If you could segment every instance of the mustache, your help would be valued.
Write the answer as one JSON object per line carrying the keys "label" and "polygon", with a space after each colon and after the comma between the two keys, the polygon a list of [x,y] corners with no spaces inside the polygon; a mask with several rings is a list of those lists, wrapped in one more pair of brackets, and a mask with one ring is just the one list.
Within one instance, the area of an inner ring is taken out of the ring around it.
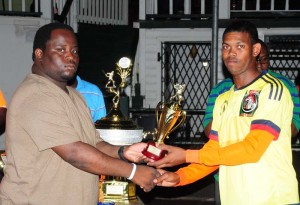
{"label": "mustache", "polygon": [[235,61],[239,60],[235,57],[229,57],[227,58],[226,59],[226,60],[231,61]]}
{"label": "mustache", "polygon": [[237,61],[239,60],[235,57],[229,57],[224,60],[228,61]]}
{"label": "mustache", "polygon": [[77,63],[75,61],[71,60],[66,64],[63,66],[66,67],[70,65],[72,65],[76,67],[77,65]]}

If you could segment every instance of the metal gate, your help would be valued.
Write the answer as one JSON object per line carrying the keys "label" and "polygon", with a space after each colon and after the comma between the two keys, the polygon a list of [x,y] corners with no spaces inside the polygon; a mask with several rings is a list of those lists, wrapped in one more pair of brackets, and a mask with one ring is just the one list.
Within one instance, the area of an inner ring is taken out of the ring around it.
{"label": "metal gate", "polygon": [[276,35],[272,36],[267,36],[265,37],[265,41],[268,47],[270,55],[269,57],[270,61],[270,68],[276,72],[277,72],[289,78],[289,79],[293,81],[295,79],[299,72],[300,66],[300,35]]}
{"label": "metal gate", "polygon": [[205,112],[207,99],[210,91],[211,71],[211,42],[163,42],[161,46],[162,60],[161,58],[162,74],[162,91],[161,95],[164,102],[168,101],[171,95],[175,93],[173,85],[177,83],[186,85],[186,88],[184,92],[184,109],[187,113],[187,118],[184,124],[175,132],[171,133],[168,143],[173,144],[185,144],[189,145],[202,143],[203,123],[203,119]]}

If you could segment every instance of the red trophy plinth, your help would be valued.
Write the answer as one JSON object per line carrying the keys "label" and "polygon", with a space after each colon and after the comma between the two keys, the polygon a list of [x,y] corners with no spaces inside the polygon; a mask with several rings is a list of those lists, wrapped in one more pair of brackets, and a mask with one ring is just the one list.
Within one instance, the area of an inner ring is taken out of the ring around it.
{"label": "red trophy plinth", "polygon": [[156,107],[155,114],[156,112],[156,118],[158,126],[156,131],[154,133],[154,142],[148,142],[147,147],[142,152],[145,156],[149,158],[154,160],[158,160],[164,157],[167,152],[166,150],[162,150],[157,147],[158,145],[163,144],[164,139],[173,131],[181,125],[185,121],[186,117],[186,112],[182,110],[182,104],[183,98],[182,94],[186,85],[175,84],[174,89],[176,90],[176,94],[170,98],[170,102],[166,103],[159,102]]}
{"label": "red trophy plinth", "polygon": [[148,144],[146,148],[145,149],[142,153],[147,157],[156,161],[163,158],[167,152],[166,150],[162,150],[156,147],[155,142],[148,142]]}

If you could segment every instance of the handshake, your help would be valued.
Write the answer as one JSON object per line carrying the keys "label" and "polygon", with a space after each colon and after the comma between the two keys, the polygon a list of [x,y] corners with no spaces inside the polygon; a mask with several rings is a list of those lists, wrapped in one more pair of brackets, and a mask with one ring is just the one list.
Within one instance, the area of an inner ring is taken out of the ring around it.
{"label": "handshake", "polygon": [[149,192],[156,186],[164,186],[168,187],[175,186],[180,182],[179,176],[175,173],[167,171],[161,168],[176,166],[180,164],[185,163],[185,150],[181,148],[173,146],[162,144],[156,147],[167,152],[164,157],[156,161],[147,157],[142,153],[148,146],[148,144],[141,142],[128,146],[124,147],[120,147],[118,154],[120,159],[129,161],[133,162],[132,170],[128,179],[130,180],[142,188],[145,192]]}

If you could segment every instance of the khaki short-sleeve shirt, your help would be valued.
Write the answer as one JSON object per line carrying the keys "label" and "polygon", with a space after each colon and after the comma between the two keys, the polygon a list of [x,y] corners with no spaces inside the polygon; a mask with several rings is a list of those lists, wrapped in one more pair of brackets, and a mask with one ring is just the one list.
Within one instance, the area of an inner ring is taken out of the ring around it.
{"label": "khaki short-sleeve shirt", "polygon": [[5,175],[1,184],[0,197],[3,204],[29,204],[34,205],[49,204],[64,205],[68,204],[77,205],[88,205],[97,204],[99,187],[99,179],[96,175],[85,172],[74,167],[60,158],[51,148],[57,146],[80,141],[91,145],[95,147],[97,142],[101,141],[98,133],[91,118],[89,110],[83,98],[75,89],[68,87],[69,95],[47,79],[38,75],[30,74],[19,87],[12,98],[7,114],[6,145],[7,163],[5,167]]}

